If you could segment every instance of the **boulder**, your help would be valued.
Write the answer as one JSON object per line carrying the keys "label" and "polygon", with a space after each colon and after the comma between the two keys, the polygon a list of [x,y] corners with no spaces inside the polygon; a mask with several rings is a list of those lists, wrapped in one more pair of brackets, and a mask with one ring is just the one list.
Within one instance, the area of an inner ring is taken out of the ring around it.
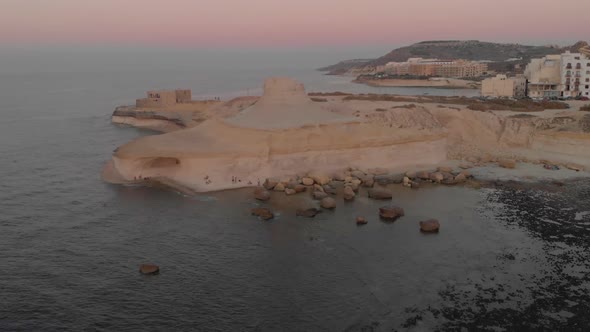
{"label": "boulder", "polygon": [[369,188],[373,187],[374,183],[375,183],[374,176],[375,175],[369,174],[368,174],[363,177],[359,179],[362,181],[362,186]]}
{"label": "boulder", "polygon": [[299,209],[296,211],[296,215],[299,216],[308,218],[312,218],[316,216],[317,214],[321,212],[319,209],[315,208],[310,208],[306,209]]}
{"label": "boulder", "polygon": [[403,182],[404,176],[403,174],[398,174],[394,175],[390,174],[387,174],[383,175],[376,175],[374,178],[375,182],[379,184],[384,186],[390,184],[399,184]]}
{"label": "boulder", "polygon": [[368,223],[368,221],[363,217],[359,217],[361,216],[357,217],[356,218],[356,224],[359,225],[364,225]]}
{"label": "boulder", "polygon": [[362,180],[361,180],[357,178],[354,178],[349,182],[357,186],[360,186],[362,184]]}
{"label": "boulder", "polygon": [[304,185],[298,184],[300,185],[295,186],[294,189],[297,193],[305,192],[307,189],[308,188]]}
{"label": "boulder", "polygon": [[279,182],[273,179],[266,179],[264,183],[263,182],[263,187],[268,190],[272,190],[278,183]]}
{"label": "boulder", "polygon": [[307,186],[311,186],[313,185],[315,181],[311,178],[307,177],[303,177],[305,178],[302,178],[302,184]]}
{"label": "boulder", "polygon": [[251,214],[258,217],[263,220],[269,220],[275,217],[274,216],[273,212],[270,209],[266,208],[254,208],[252,209],[251,210]]}
{"label": "boulder", "polygon": [[405,176],[412,180],[417,177],[417,173],[414,171],[409,171],[405,173]]}
{"label": "boulder", "polygon": [[318,184],[314,184],[313,186],[313,190],[315,191],[324,192],[324,188],[320,185]]}
{"label": "boulder", "polygon": [[437,171],[441,173],[451,173],[453,170],[453,168],[451,167],[442,166],[437,168]]}
{"label": "boulder", "polygon": [[334,198],[330,197],[326,197],[321,200],[320,205],[323,208],[328,209],[332,209],[336,208],[336,202]]}
{"label": "boulder", "polygon": [[344,188],[343,195],[344,200],[345,200],[349,201],[354,199],[356,195],[354,191],[351,186],[347,186]]}
{"label": "boulder", "polygon": [[334,188],[328,185],[324,185],[323,188],[325,193],[333,195],[335,195],[337,194],[337,190]]}
{"label": "boulder", "polygon": [[394,221],[403,216],[404,216],[404,211],[401,207],[393,206],[389,205],[391,206],[384,206],[379,208],[379,213],[380,217],[387,220]]}
{"label": "boulder", "polygon": [[392,198],[392,192],[389,190],[385,188],[373,188],[368,190],[368,194],[369,198],[377,199],[381,199],[383,200]]}
{"label": "boulder", "polygon": [[259,187],[254,190],[254,195],[255,199],[262,201],[268,201],[270,198],[271,197],[270,192],[263,187]]}
{"label": "boulder", "polygon": [[421,171],[416,174],[416,178],[418,178],[424,180],[429,180],[430,178],[430,173],[426,171]]}
{"label": "boulder", "polygon": [[275,186],[274,185],[274,189],[272,190],[282,192],[286,189],[284,184],[280,182]]}
{"label": "boulder", "polygon": [[337,181],[345,181],[345,180],[347,176],[345,172],[338,172],[334,174],[333,178]]}
{"label": "boulder", "polygon": [[454,181],[457,183],[462,183],[466,181],[467,180],[467,176],[463,173],[461,173],[456,176],[455,175]]}
{"label": "boulder", "polygon": [[403,186],[407,187],[411,187],[412,181],[409,177],[405,176],[407,177],[404,177],[402,182]]}
{"label": "boulder", "polygon": [[343,181],[339,181],[333,180],[327,185],[330,186],[332,188],[339,189],[337,188],[342,188],[344,187],[344,183]]}
{"label": "boulder", "polygon": [[314,199],[319,200],[321,200],[329,196],[328,195],[328,194],[324,192],[320,191],[314,191],[312,195]]}
{"label": "boulder", "polygon": [[347,186],[351,187],[354,192],[358,192],[359,188],[360,185],[358,183],[354,183],[350,182],[352,183],[346,183],[345,186]]}
{"label": "boulder", "polygon": [[420,221],[420,231],[429,233],[438,232],[440,227],[439,221],[435,219],[431,219],[424,221]]}
{"label": "boulder", "polygon": [[351,173],[352,178],[353,177],[357,177],[355,178],[362,179],[366,174],[364,172],[357,170],[353,171]]}
{"label": "boulder", "polygon": [[430,180],[437,183],[441,183],[444,179],[444,177],[442,173],[438,172],[433,172],[435,173],[430,174]]}
{"label": "boulder", "polygon": [[297,193],[298,192],[294,189],[288,188],[285,189],[285,194],[288,195],[293,195]]}
{"label": "boulder", "polygon": [[503,168],[513,169],[516,168],[516,161],[512,159],[499,159],[498,162],[499,166]]}
{"label": "boulder", "polygon": [[141,274],[148,275],[155,275],[159,273],[159,266],[151,264],[141,264],[139,270]]}
{"label": "boulder", "polygon": [[325,174],[319,173],[311,173],[307,175],[309,176],[308,177],[314,180],[315,182],[316,183],[320,185],[324,185],[330,182],[331,180],[331,178]]}

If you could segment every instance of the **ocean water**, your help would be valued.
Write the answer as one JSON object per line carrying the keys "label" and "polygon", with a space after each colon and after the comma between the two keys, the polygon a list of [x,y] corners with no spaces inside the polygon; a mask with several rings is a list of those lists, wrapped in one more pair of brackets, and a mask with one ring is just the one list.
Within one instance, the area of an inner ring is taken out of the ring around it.
{"label": "ocean water", "polygon": [[[451,90],[421,89],[378,89],[352,84],[345,78],[322,75],[313,69],[339,60],[334,54],[307,52],[216,51],[48,50],[17,49],[0,53],[0,312],[0,331],[43,331],[68,330],[125,331],[129,330],[268,331],[515,330],[588,330],[590,326],[590,277],[590,181],[586,179],[541,187],[500,184],[476,190],[464,187],[425,187],[416,191],[394,186],[394,203],[403,207],[407,216],[391,224],[377,219],[377,208],[386,203],[369,200],[364,192],[355,202],[345,204],[339,196],[336,211],[327,211],[310,220],[295,217],[295,208],[308,203],[306,194],[288,198],[276,193],[270,204],[278,218],[265,223],[249,215],[249,209],[258,205],[248,189],[188,197],[150,188],[113,186],[100,181],[100,170],[117,146],[152,132],[113,126],[109,116],[116,105],[131,103],[148,89],[186,87],[198,98],[260,93],[263,78],[272,75],[291,76],[304,82],[309,91],[381,92],[407,94],[437,94],[462,93]],[[418,231],[418,221],[435,217],[442,223],[440,234],[426,236]],[[142,263],[156,263],[162,268],[158,276],[141,276],[137,268]],[[358,228],[353,220],[358,214],[368,218],[369,224]]]}

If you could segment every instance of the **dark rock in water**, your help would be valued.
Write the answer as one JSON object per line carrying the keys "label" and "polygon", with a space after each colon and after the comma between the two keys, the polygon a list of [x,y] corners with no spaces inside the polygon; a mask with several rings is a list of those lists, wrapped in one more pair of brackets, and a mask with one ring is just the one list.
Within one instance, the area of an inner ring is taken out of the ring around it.
{"label": "dark rock in water", "polygon": [[299,216],[303,217],[312,218],[316,216],[317,214],[321,212],[319,209],[315,208],[311,208],[307,209],[299,209],[296,211],[296,215]]}
{"label": "dark rock in water", "polygon": [[402,208],[395,206],[384,206],[379,208],[379,214],[381,218],[391,221],[395,221],[396,220],[400,217],[404,216],[404,211]]}
{"label": "dark rock in water", "polygon": [[270,192],[264,188],[262,187],[257,187],[254,192],[254,196],[257,200],[264,201],[268,201],[270,198]]}
{"label": "dark rock in water", "polygon": [[343,195],[344,200],[349,201],[354,199],[356,195],[354,191],[350,186],[347,186],[344,188]]}
{"label": "dark rock in water", "polygon": [[141,264],[139,270],[141,274],[148,275],[155,275],[159,273],[159,266],[151,264]]}
{"label": "dark rock in water", "polygon": [[357,217],[356,218],[356,224],[359,225],[363,225],[368,223],[368,221],[363,217],[359,217],[361,216]]}
{"label": "dark rock in water", "polygon": [[425,221],[420,221],[420,230],[423,232],[432,233],[434,232],[438,232],[440,227],[438,220],[434,219],[430,219]]}
{"label": "dark rock in water", "polygon": [[317,200],[321,200],[328,196],[328,194],[324,192],[320,191],[316,191],[312,193],[313,197],[313,198]]}
{"label": "dark rock in water", "polygon": [[[377,184],[385,186],[386,185],[395,183],[396,178],[395,177],[394,175],[384,174],[386,175],[378,175],[374,177],[374,180]],[[402,176],[399,183],[401,183],[401,180],[403,180],[403,174]]]}
{"label": "dark rock in water", "polygon": [[381,199],[383,200],[392,198],[392,193],[390,190],[383,188],[373,188],[368,190],[368,195],[370,198],[377,199]]}
{"label": "dark rock in water", "polygon": [[322,199],[320,203],[321,207],[327,209],[332,209],[336,208],[336,200],[331,197],[326,197]]}
{"label": "dark rock in water", "polygon": [[260,219],[265,220],[269,220],[275,217],[274,216],[273,212],[270,209],[266,208],[254,208],[251,210],[251,214],[259,217]]}
{"label": "dark rock in water", "polygon": [[337,194],[337,190],[334,188],[328,185],[324,185],[323,188],[325,193],[333,195],[335,195]]}

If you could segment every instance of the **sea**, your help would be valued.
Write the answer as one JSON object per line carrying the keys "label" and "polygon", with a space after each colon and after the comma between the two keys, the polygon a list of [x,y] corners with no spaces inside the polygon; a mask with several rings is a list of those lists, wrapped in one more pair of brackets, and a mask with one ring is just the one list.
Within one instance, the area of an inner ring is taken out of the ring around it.
{"label": "sea", "polygon": [[[478,95],[474,90],[378,88],[351,83],[351,77],[328,76],[314,69],[348,58],[380,55],[330,50],[224,50],[81,47],[26,47],[0,48],[0,269],[0,331],[517,331],[590,330],[590,179],[584,178],[559,182],[525,185],[512,181],[473,187],[424,186],[417,191],[393,185],[393,203],[404,208],[405,216],[391,223],[378,220],[378,207],[390,203],[368,199],[364,188],[354,202],[347,203],[337,196],[337,208],[310,219],[295,216],[295,210],[310,199],[304,194],[289,197],[276,192],[268,205],[253,201],[251,188],[188,196],[152,188],[110,185],[101,180],[100,171],[116,147],[136,138],[158,133],[110,124],[110,115],[117,105],[131,104],[151,88],[190,88],[195,99],[220,98],[261,94],[264,77],[285,75],[303,82],[309,92],[390,93],[412,95]],[[438,234],[421,234],[418,221],[436,217],[442,226]],[[277,216],[271,221],[262,221],[250,215],[250,208],[269,205]],[[141,275],[137,269],[146,262],[160,266],[159,275]],[[364,216],[370,223],[357,227],[355,217]]]}

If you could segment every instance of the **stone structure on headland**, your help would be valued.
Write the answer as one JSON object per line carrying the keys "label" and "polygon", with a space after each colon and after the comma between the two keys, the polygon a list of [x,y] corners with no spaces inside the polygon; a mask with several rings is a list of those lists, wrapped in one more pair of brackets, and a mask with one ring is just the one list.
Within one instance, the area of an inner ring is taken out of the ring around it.
{"label": "stone structure on headland", "polygon": [[177,104],[184,103],[190,103],[192,100],[192,95],[191,90],[181,89],[175,90],[167,90],[147,91],[147,98],[141,98],[136,100],[136,108],[164,108],[173,106]]}

